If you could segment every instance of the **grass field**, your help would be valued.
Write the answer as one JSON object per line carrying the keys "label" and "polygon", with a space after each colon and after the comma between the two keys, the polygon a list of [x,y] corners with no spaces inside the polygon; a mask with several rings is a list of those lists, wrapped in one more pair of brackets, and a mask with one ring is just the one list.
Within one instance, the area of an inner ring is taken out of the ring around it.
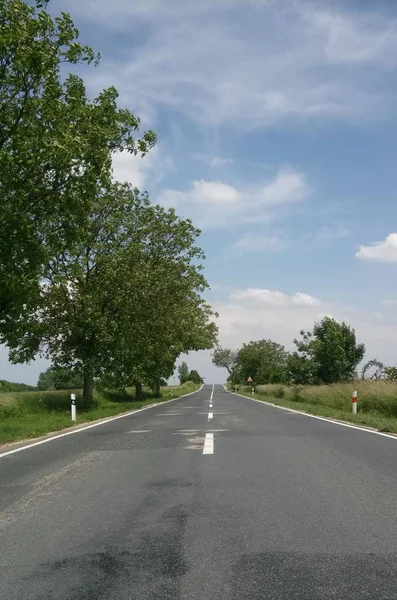
{"label": "grass field", "polygon": [[[397,382],[360,380],[355,382],[318,386],[294,386],[268,385],[256,386],[254,398],[316,415],[352,422],[374,428],[380,431],[397,433]],[[353,415],[351,398],[354,391],[358,391],[358,415]],[[251,397],[250,387],[240,386],[238,392]]]}
{"label": "grass field", "polygon": [[[70,391],[42,392],[37,391],[33,392],[16,392],[0,393],[0,444],[34,438],[75,425],[71,420],[70,409]],[[82,394],[80,390],[76,390],[77,424],[108,417],[180,396],[196,390],[200,387],[190,381],[180,386],[161,387],[161,398],[154,398],[148,390],[144,390],[146,398],[142,401],[135,401],[131,389],[127,389],[125,394],[114,392],[95,392],[95,407],[85,408],[82,401]]]}

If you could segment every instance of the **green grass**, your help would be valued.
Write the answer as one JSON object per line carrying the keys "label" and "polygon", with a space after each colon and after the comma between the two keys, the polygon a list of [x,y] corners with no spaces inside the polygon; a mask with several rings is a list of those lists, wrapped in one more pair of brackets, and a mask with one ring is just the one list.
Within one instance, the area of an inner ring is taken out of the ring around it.
{"label": "green grass", "polygon": [[[71,422],[70,409],[70,391],[58,391],[54,392],[12,392],[0,394],[0,444],[24,440],[42,436],[48,433],[64,429],[76,424]],[[144,390],[146,397],[143,401],[135,401],[131,389],[127,389],[125,393],[111,392],[96,392],[95,397],[95,407],[84,407],[81,390],[76,390],[77,424],[93,421],[141,408],[154,403],[166,401],[183,395],[198,389],[200,387],[190,381],[180,386],[169,386],[161,389],[161,398],[154,398],[148,390]]]}
{"label": "green grass", "polygon": [[[257,386],[253,398],[270,402],[274,404],[321,416],[355,423],[376,429],[385,432],[397,433],[397,382],[381,381],[354,381],[356,382],[317,386],[298,386],[264,385]],[[358,391],[358,412],[355,416],[352,412],[351,396],[353,391]],[[251,397],[250,388],[241,385],[238,392]]]}

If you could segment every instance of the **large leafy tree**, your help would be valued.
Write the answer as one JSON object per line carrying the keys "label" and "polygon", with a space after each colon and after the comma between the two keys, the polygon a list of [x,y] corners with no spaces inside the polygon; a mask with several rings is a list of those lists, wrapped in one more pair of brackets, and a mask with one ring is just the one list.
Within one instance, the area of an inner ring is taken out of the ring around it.
{"label": "large leafy tree", "polygon": [[117,108],[117,92],[113,87],[105,90],[93,101],[88,100],[83,80],[67,70],[82,64],[95,64],[99,58],[90,48],[79,43],[77,31],[70,16],[64,13],[53,19],[47,11],[47,0],[34,0],[30,3],[19,0],[0,0],[0,295],[0,329],[3,341],[7,341],[9,329],[21,310],[28,304],[33,307],[40,295],[39,281],[43,265],[59,253],[60,249],[76,237],[76,227],[84,219],[98,185],[108,185],[111,177],[112,152],[124,150],[145,153],[155,141],[154,132],[147,132],[139,141],[133,138],[140,122],[128,111]]}
{"label": "large leafy tree", "polygon": [[328,316],[315,325],[312,332],[301,330],[301,340],[293,340],[298,349],[293,355],[290,367],[292,379],[298,383],[323,383],[327,384],[349,380],[353,378],[357,366],[363,358],[365,353],[365,345],[357,342],[355,332],[351,327],[344,322],[340,323]]}
{"label": "large leafy tree", "polygon": [[171,374],[177,357],[183,351],[212,347],[216,334],[211,310],[200,297],[207,285],[195,261],[203,252],[193,244],[199,233],[190,222],[179,219],[173,211],[150,205],[148,198],[126,184],[114,184],[108,188],[101,188],[92,202],[90,214],[81,225],[74,241],[43,268],[38,308],[32,311],[27,305],[15,323],[9,343],[12,349],[11,358],[16,362],[29,360],[39,352],[50,356],[55,365],[73,368],[83,372],[83,396],[87,402],[92,401],[94,376],[113,387],[156,381]]}
{"label": "large leafy tree", "polygon": [[253,341],[243,345],[238,353],[237,360],[237,365],[240,381],[245,382],[250,376],[255,384],[277,383],[281,383],[285,381],[286,377],[288,353],[282,345],[269,339],[263,339],[258,341]]}

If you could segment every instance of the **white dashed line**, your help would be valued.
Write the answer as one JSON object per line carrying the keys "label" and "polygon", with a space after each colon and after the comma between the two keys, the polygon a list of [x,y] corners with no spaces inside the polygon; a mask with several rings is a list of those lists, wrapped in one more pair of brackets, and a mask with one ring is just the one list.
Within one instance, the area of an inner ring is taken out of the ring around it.
{"label": "white dashed line", "polygon": [[211,412],[209,412],[208,417],[208,421],[212,420],[213,418],[213,413]]}
{"label": "white dashed line", "polygon": [[211,402],[209,405],[210,410],[212,407],[213,409],[213,405]]}
{"label": "white dashed line", "polygon": [[132,430],[127,433],[148,433],[153,431],[151,430]]}
{"label": "white dashed line", "polygon": [[212,387],[211,395],[210,399],[212,400],[213,399],[214,389],[214,384]]}
{"label": "white dashed line", "polygon": [[203,450],[203,455],[208,454],[214,454],[214,434],[212,433],[206,433]]}

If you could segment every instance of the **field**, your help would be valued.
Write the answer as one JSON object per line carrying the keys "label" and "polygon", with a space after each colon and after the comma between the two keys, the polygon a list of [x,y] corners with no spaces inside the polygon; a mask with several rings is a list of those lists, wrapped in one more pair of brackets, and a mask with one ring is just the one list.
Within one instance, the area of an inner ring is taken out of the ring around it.
{"label": "field", "polygon": [[[70,391],[36,392],[6,392],[0,393],[0,444],[34,438],[75,425],[71,420],[70,409]],[[76,390],[77,424],[100,419],[143,407],[147,405],[168,400],[196,390],[200,387],[190,381],[180,386],[161,387],[161,398],[155,398],[145,389],[145,400],[139,402],[135,401],[131,389],[127,389],[126,393],[108,392],[95,393],[95,406],[90,408],[84,407],[81,390]]]}
{"label": "field", "polygon": [[[256,386],[254,398],[313,414],[361,424],[381,431],[397,433],[397,382],[385,381],[358,380],[354,382],[319,386],[300,386],[262,385]],[[354,391],[358,391],[358,411],[357,415],[352,414],[352,405],[351,398]],[[241,385],[238,392],[251,396],[250,388]]]}

